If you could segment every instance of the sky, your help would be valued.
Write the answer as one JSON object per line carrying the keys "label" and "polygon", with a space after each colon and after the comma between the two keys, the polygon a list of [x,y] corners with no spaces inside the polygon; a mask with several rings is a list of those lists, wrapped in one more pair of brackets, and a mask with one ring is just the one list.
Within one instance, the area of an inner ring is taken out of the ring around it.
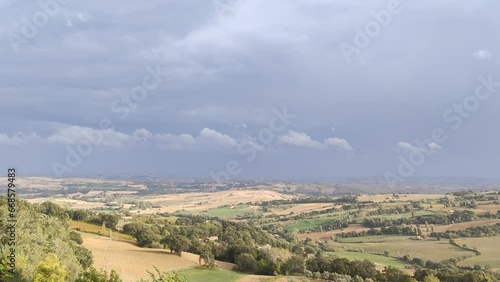
{"label": "sky", "polygon": [[0,163],[3,168],[16,167],[20,174],[65,177],[85,175],[142,175],[199,177],[226,180],[242,178],[286,178],[293,179],[365,176],[384,176],[390,182],[404,181],[410,177],[474,177],[497,178],[500,166],[500,134],[497,123],[500,119],[500,73],[498,61],[500,54],[500,2],[493,0],[435,0],[431,1],[391,0],[211,0],[87,1],[71,0],[0,0]]}

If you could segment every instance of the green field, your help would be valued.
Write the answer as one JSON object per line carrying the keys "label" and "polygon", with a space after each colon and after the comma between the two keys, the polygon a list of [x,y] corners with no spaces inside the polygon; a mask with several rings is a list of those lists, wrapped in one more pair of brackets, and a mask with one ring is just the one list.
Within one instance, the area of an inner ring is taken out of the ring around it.
{"label": "green field", "polygon": [[[452,258],[469,257],[475,256],[473,252],[461,249],[452,245],[446,240],[436,241],[438,240],[432,238],[423,240],[410,240],[414,237],[406,236],[369,236],[371,237],[342,239],[345,243],[339,242],[329,242],[329,246],[337,251],[362,251],[368,253],[384,254],[384,251],[388,251],[390,257],[401,257],[408,255],[413,258],[420,258],[425,260],[440,261]],[[349,242],[345,242],[344,240],[351,241]]]}
{"label": "green field", "polygon": [[218,282],[222,281],[226,282],[231,282],[236,281],[244,277],[246,275],[235,272],[226,270],[211,270],[196,268],[191,269],[179,271],[179,275],[180,274],[186,277],[188,282],[196,282],[200,281],[207,282]]}
{"label": "green field", "polygon": [[416,211],[412,214],[411,212],[407,213],[394,214],[374,215],[356,219],[356,222],[360,224],[363,223],[364,219],[366,218],[373,219],[377,218],[389,220],[397,219],[402,218],[409,218],[413,216],[416,216],[431,215],[436,213],[432,211]]}
{"label": "green field", "polygon": [[[385,235],[381,235],[379,236],[366,236],[360,237],[342,238],[338,238],[338,242],[343,243],[383,243],[392,240],[395,236]],[[401,236],[397,236],[399,238]]]}
{"label": "green field", "polygon": [[391,266],[399,268],[406,268],[404,267],[409,265],[397,259],[380,255],[371,254],[367,253],[351,252],[330,252],[328,253],[342,258],[346,258],[352,260],[368,260],[376,264],[384,266]]}
{"label": "green field", "polygon": [[481,252],[481,255],[466,260],[459,263],[459,265],[464,266],[470,266],[479,265],[483,267],[489,265],[492,269],[496,271],[500,271],[500,236],[494,236],[496,237],[474,238],[464,238],[456,239],[456,242],[460,245],[466,245],[470,248],[477,248],[477,250]]}
{"label": "green field", "polygon": [[[331,221],[340,219],[344,216],[347,215],[347,211],[339,211],[326,214],[319,215],[315,218],[298,220],[294,221],[285,227],[285,230],[291,230],[296,229],[300,231],[305,230],[317,230],[320,226],[329,224]],[[355,219],[356,223],[362,224],[365,218],[381,218],[389,220],[394,219],[404,218],[408,218],[413,216],[426,215],[434,214],[434,212],[428,211],[417,211],[413,213],[406,213],[387,215],[376,215],[364,217],[360,217]]]}
{"label": "green field", "polygon": [[284,230],[291,230],[295,229],[300,230],[315,230],[321,226],[324,225],[331,223],[334,220],[339,218],[337,217],[323,217],[321,218],[308,219],[300,220],[296,221],[296,222],[286,226]]}

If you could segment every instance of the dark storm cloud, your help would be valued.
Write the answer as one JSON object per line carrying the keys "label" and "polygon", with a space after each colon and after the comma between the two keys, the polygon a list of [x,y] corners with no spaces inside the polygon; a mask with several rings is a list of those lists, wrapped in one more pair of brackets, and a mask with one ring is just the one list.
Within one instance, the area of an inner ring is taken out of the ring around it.
{"label": "dark storm cloud", "polygon": [[[176,173],[208,176],[210,171],[222,170],[231,159],[244,161],[247,156],[238,153],[237,144],[259,139],[259,132],[269,126],[274,110],[285,107],[296,116],[244,170],[241,176],[286,176],[379,175],[398,167],[398,143],[414,144],[414,139],[426,139],[435,127],[450,127],[443,119],[443,112],[474,92],[479,76],[500,78],[497,67],[499,50],[497,11],[500,7],[496,1],[363,1],[329,0],[220,1],[227,9],[222,12],[216,8],[217,1],[73,1],[67,4],[48,0],[37,1],[0,1],[2,16],[0,23],[0,152],[6,155],[8,163],[17,163],[32,172],[52,173],[51,163],[64,161],[67,144],[76,144],[82,133],[100,129],[100,122],[104,117],[112,120],[114,129],[104,134],[108,139],[70,173],[83,174],[102,170],[107,173]],[[499,153],[500,134],[490,124],[499,118],[499,89],[465,120],[460,129],[449,134],[449,141],[416,171],[416,175],[494,176],[500,160],[490,157]],[[342,43],[355,44],[356,37],[386,9],[396,3],[400,9],[370,42],[348,60],[340,47]],[[142,101],[127,104],[124,100],[148,73],[146,67],[165,69],[169,75]],[[23,34],[27,24],[50,3],[58,3],[54,14],[28,39]],[[147,144],[139,144],[137,132],[150,136]],[[123,119],[118,107],[129,106],[130,113]],[[223,147],[207,145],[222,141]]]}

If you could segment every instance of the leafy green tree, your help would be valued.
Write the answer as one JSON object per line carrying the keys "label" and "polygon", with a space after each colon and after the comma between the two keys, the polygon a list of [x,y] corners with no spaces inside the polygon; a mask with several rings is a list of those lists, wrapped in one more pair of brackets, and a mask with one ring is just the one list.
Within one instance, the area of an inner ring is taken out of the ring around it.
{"label": "leafy green tree", "polygon": [[80,234],[74,231],[70,231],[69,236],[70,240],[71,240],[78,244],[79,245],[81,245],[83,242],[83,240]]}
{"label": "leafy green tree", "polygon": [[317,249],[312,246],[309,246],[309,245],[305,247],[304,250],[305,254],[315,254],[317,251]]}
{"label": "leafy green tree", "polygon": [[383,273],[387,280],[387,281],[392,282],[407,282],[411,277],[403,272],[399,269],[391,266],[384,268]]}
{"label": "leafy green tree", "polygon": [[428,276],[436,276],[436,272],[437,273],[435,270],[425,269],[417,269],[414,273],[413,277],[415,278],[419,281],[423,281],[424,278]]}
{"label": "leafy green tree", "polygon": [[440,281],[434,274],[430,274],[426,276],[425,276],[423,280],[423,282],[440,282]]}
{"label": "leafy green tree", "polygon": [[155,273],[151,272],[152,271],[147,271],[151,278],[151,280],[147,280],[141,279],[141,281],[139,282],[187,282],[186,278],[175,271],[171,272],[162,272],[155,266],[153,266],[155,271]]}
{"label": "leafy green tree", "polygon": [[118,273],[114,270],[112,270],[110,274],[110,276],[108,280],[108,282],[122,282],[123,280],[119,277]]}
{"label": "leafy green tree", "polygon": [[355,275],[359,276],[363,278],[376,278],[379,274],[374,263],[370,261],[365,259],[366,260],[355,260],[350,263],[350,271],[348,274],[354,277]]}
{"label": "leafy green tree", "polygon": [[8,253],[7,248],[3,248],[3,246],[0,246],[0,277],[11,278],[12,276],[9,270],[11,269],[9,264],[9,260],[6,254],[4,253]]}
{"label": "leafy green tree", "polygon": [[423,267],[424,265],[425,267],[425,263],[422,259],[418,258],[413,258],[412,261],[413,263]]}
{"label": "leafy green tree", "polygon": [[153,246],[153,244],[158,243],[160,240],[160,235],[152,228],[148,226],[142,226],[138,229],[137,229],[133,235],[136,239],[137,241],[137,245],[140,247],[147,247],[149,248]]}
{"label": "leafy green tree", "polygon": [[119,216],[114,214],[109,214],[103,213],[99,215],[99,222],[102,223],[104,222],[107,228],[116,229],[116,227],[118,223],[120,218]]}
{"label": "leafy green tree", "polygon": [[242,253],[244,254],[239,255],[236,260],[236,270],[243,272],[250,273],[255,273],[258,268],[258,265],[256,260],[255,257],[250,254],[246,253]]}
{"label": "leafy green tree", "polygon": [[85,221],[88,219],[89,215],[89,214],[87,211],[83,210],[71,210],[70,209],[69,214],[72,220],[81,221]]}
{"label": "leafy green tree", "polygon": [[124,225],[123,228],[123,233],[133,236],[136,236],[136,233],[143,230],[144,228],[144,224],[140,223],[138,223],[132,222],[134,223],[129,223]]}
{"label": "leafy green tree", "polygon": [[365,280],[359,276],[356,276],[352,278],[352,281],[355,282],[362,282]]}
{"label": "leafy green tree", "polygon": [[99,271],[93,267],[89,267],[89,268],[81,272],[75,282],[107,282],[107,275],[104,273]]}
{"label": "leafy green tree", "polygon": [[50,202],[46,201],[48,202],[44,202],[41,204],[40,205],[42,213],[46,214],[53,217],[62,218],[64,217],[66,210],[61,207],[58,205],[54,203]]}
{"label": "leafy green tree", "polygon": [[75,245],[74,247],[74,251],[77,259],[80,265],[81,265],[83,269],[87,269],[88,267],[92,266],[94,261],[92,252],[86,248],[80,245]]}
{"label": "leafy green tree", "polygon": [[283,272],[286,274],[303,274],[305,270],[305,262],[303,257],[298,255],[293,255],[284,263],[283,268]]}
{"label": "leafy green tree", "polygon": [[36,269],[34,278],[33,282],[66,282],[66,272],[62,266],[56,254],[51,253],[40,263]]}
{"label": "leafy green tree", "polygon": [[464,280],[468,282],[490,282],[499,281],[496,279],[491,275],[485,272],[481,271],[475,271],[471,272],[468,272],[464,274]]}
{"label": "leafy green tree", "polygon": [[178,255],[181,255],[181,253],[189,248],[190,242],[186,237],[178,235],[170,235],[160,241],[160,243],[165,244],[167,244],[171,252],[173,252]]}
{"label": "leafy green tree", "polygon": [[216,267],[214,256],[214,255],[208,252],[203,252],[199,257],[199,263],[201,267],[202,263],[202,261],[204,262],[203,265],[205,268],[211,269],[215,269]]}
{"label": "leafy green tree", "polygon": [[122,280],[119,276],[115,270],[112,270],[108,278],[108,276],[106,272],[96,270],[94,267],[89,267],[89,268],[81,272],[77,279],[76,278],[75,282],[122,282]]}

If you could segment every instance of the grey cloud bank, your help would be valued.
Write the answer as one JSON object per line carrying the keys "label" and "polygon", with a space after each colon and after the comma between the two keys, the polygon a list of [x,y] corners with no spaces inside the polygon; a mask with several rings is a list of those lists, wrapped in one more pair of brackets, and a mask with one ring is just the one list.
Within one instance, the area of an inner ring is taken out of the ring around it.
{"label": "grey cloud bank", "polygon": [[[242,166],[241,177],[325,177],[381,175],[398,167],[400,154],[409,154],[419,148],[412,140],[428,138],[433,129],[459,126],[460,130],[448,130],[445,145],[435,141],[425,143],[426,150],[436,152],[414,171],[413,176],[451,176],[498,177],[500,133],[493,126],[500,117],[498,91],[481,103],[471,118],[465,118],[453,105],[473,106],[473,101],[463,100],[475,92],[479,76],[499,82],[498,57],[500,48],[498,11],[500,4],[494,0],[462,1],[437,0],[433,1],[387,1],[307,0],[237,1],[150,1],[142,3],[129,1],[0,1],[3,16],[0,21],[0,154],[5,166],[14,164],[28,173],[76,175],[111,173],[210,176],[210,172],[227,171],[227,164],[234,159]],[[252,162],[238,152],[238,146],[255,142],[274,116],[273,110],[285,108],[297,117],[277,133]],[[81,143],[93,136],[101,136],[89,155]],[[358,30],[368,36],[369,42],[361,47],[355,44]],[[365,33],[372,20],[380,24],[380,33]],[[81,162],[67,162],[68,154],[79,155]],[[111,118],[112,127],[101,128],[101,120]],[[31,21],[37,33],[22,34],[32,28],[24,19]],[[60,164],[58,171],[53,168],[54,162]],[[346,50],[353,52],[346,61]]]}

